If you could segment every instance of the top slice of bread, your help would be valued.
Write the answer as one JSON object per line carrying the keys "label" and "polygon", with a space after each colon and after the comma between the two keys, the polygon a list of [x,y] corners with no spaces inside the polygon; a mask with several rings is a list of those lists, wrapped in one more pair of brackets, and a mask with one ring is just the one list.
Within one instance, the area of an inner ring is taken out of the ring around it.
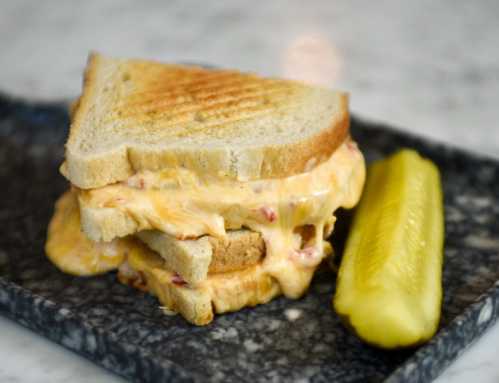
{"label": "top slice of bread", "polygon": [[189,169],[201,176],[238,180],[284,177],[305,171],[310,165],[324,161],[347,138],[349,125],[348,98],[346,94],[287,80],[269,79],[235,71],[206,69],[201,67],[170,65],[156,62],[110,58],[99,54],[91,54],[86,69],[82,95],[75,107],[66,148],[66,162],[61,170],[75,186],[86,189],[95,188],[126,179],[137,171],[181,167]]}

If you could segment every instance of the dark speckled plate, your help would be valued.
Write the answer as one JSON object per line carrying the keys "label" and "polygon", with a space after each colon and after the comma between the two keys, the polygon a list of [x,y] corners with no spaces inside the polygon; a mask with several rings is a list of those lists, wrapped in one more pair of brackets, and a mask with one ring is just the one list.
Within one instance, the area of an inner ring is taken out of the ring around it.
{"label": "dark speckled plate", "polygon": [[499,163],[398,132],[385,127],[356,119],[352,120],[352,132],[369,160],[389,153],[400,147],[413,147],[436,162],[441,170],[445,192],[446,230],[443,315],[440,331],[430,343],[413,350],[389,352],[369,347],[345,330],[329,306],[334,287],[334,275],[326,273],[317,276],[307,296],[297,301],[280,298],[266,305],[218,317],[208,327],[192,327],[179,316],[171,317],[162,314],[155,299],[116,282],[115,274],[92,278],[78,278],[65,275],[54,268],[44,256],[43,246],[48,222],[56,199],[68,186],[57,170],[62,158],[68,120],[64,104],[38,104],[16,101],[0,96],[0,227],[0,312],[58,343],[129,379],[142,382],[185,381],[225,381],[400,382],[422,382],[432,380],[469,344],[478,337],[493,323],[499,312],[499,202]]}

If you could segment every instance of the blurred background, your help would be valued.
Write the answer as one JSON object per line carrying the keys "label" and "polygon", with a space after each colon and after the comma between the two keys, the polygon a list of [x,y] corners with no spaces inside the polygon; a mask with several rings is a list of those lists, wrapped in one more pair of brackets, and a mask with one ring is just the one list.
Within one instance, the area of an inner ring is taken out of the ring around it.
{"label": "blurred background", "polygon": [[351,93],[352,110],[365,117],[392,123],[398,127],[495,156],[499,154],[499,1],[482,1],[449,0],[445,1],[422,0],[413,2],[392,0],[366,1],[219,1],[209,3],[197,1],[55,1],[0,1],[0,91],[36,99],[50,100],[75,97],[80,92],[82,71],[89,51],[96,50],[106,54],[127,57],[141,57],[172,62],[198,62],[256,72],[266,75],[290,77],[345,90]]}

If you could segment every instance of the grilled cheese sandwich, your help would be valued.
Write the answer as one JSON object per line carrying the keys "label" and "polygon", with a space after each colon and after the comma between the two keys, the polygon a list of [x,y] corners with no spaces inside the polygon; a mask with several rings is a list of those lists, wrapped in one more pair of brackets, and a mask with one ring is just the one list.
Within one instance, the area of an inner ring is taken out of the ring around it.
{"label": "grilled cheese sandwich", "polygon": [[[284,144],[288,151],[283,162],[257,174],[251,161],[256,159],[260,168],[279,151],[279,143],[258,142],[258,136],[250,146],[240,144],[240,126],[234,127],[234,109],[229,109],[225,123],[222,113],[217,113],[216,122],[231,127],[218,134],[212,123],[181,128],[184,133],[178,143],[182,154],[185,139],[205,141],[206,148],[197,148],[198,154],[187,159],[172,150],[172,129],[181,129],[176,125],[161,121],[148,127],[148,134],[159,142],[138,162],[130,158],[125,173],[116,171],[117,182],[105,184],[92,167],[99,162],[101,167],[113,160],[113,151],[123,147],[122,139],[105,151],[101,148],[79,164],[76,156],[68,154],[75,142],[89,142],[89,137],[78,138],[87,131],[94,141],[103,133],[95,127],[85,128],[83,122],[96,98],[95,89],[107,86],[118,94],[97,108],[114,111],[106,103],[119,104],[122,92],[137,100],[147,95],[142,91],[152,84],[139,83],[134,94],[131,83],[119,93],[112,81],[106,85],[103,76],[87,75],[87,83],[76,109],[62,171],[73,183],[73,191],[59,202],[50,228],[46,249],[51,260],[62,269],[80,275],[90,275],[118,267],[120,281],[153,292],[168,309],[180,312],[187,320],[199,325],[209,323],[215,314],[266,302],[281,293],[290,298],[298,298],[306,291],[317,266],[332,250],[327,238],[333,231],[336,208],[352,208],[359,200],[365,177],[365,167],[362,155],[348,134],[348,120],[345,127],[345,106],[331,95],[328,100],[331,105],[320,105],[321,119],[302,113],[307,104],[303,95],[313,88],[291,82],[281,82],[290,90],[284,99],[272,99],[272,103],[299,104],[298,111],[269,109],[275,112],[271,126],[286,130],[286,122],[292,119],[303,121],[304,125],[296,134],[299,138],[288,138]],[[189,109],[195,114],[207,108],[205,101],[196,102],[196,90],[181,87],[208,70],[188,71],[190,78],[180,79],[175,91],[182,95],[191,94]],[[219,166],[220,148],[212,142],[226,140],[227,152],[235,158],[237,177],[226,175],[227,167]],[[250,237],[253,232],[261,241],[251,257],[242,257],[230,244]],[[129,71],[121,61],[111,67],[95,69],[95,60],[91,61],[89,71],[103,72],[121,70],[137,78],[137,62],[131,62]],[[252,115],[244,111],[244,125],[268,123],[257,113]],[[123,127],[120,137],[131,129],[128,114],[115,119],[115,125]],[[224,243],[231,255],[216,267],[209,267],[224,258],[215,250],[218,243]],[[253,96],[253,102],[271,100],[271,94],[264,91]],[[222,85],[218,95],[225,103],[234,90],[225,92]],[[147,152],[142,139],[129,147]],[[156,152],[165,136],[170,141],[163,151]],[[164,119],[172,106],[167,103],[161,104]],[[244,75],[230,87],[245,87]],[[329,125],[317,126],[327,116],[326,111],[331,115]],[[303,150],[303,145],[315,145],[317,152]],[[109,116],[100,116],[97,123],[109,123]],[[299,165],[289,163],[294,153]],[[169,82],[181,72],[172,71]],[[322,142],[325,136],[334,137],[328,142]],[[258,82],[258,77],[251,77],[250,83]],[[148,67],[142,61],[139,66],[144,70]],[[100,82],[89,86],[88,81]],[[166,65],[165,71],[174,70]],[[106,135],[110,128],[103,129]]]}

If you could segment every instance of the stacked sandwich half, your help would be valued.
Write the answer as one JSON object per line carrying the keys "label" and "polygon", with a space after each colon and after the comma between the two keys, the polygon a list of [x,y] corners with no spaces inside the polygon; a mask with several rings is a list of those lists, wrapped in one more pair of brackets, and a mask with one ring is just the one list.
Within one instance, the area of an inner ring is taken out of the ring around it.
{"label": "stacked sandwich half", "polygon": [[267,79],[234,71],[214,70],[144,61],[115,59],[94,54],[89,57],[81,96],[73,108],[71,125],[61,172],[71,183],[71,189],[59,199],[49,227],[46,254],[61,270],[78,275],[92,275],[118,269],[118,280],[155,294],[164,307],[181,314],[197,326],[209,323],[215,314],[267,302],[279,294],[298,299],[306,291],[316,268],[332,251],[326,240],[333,230],[335,209],[353,207],[359,199],[365,176],[364,159],[349,135],[348,101],[344,94],[285,80]]}

